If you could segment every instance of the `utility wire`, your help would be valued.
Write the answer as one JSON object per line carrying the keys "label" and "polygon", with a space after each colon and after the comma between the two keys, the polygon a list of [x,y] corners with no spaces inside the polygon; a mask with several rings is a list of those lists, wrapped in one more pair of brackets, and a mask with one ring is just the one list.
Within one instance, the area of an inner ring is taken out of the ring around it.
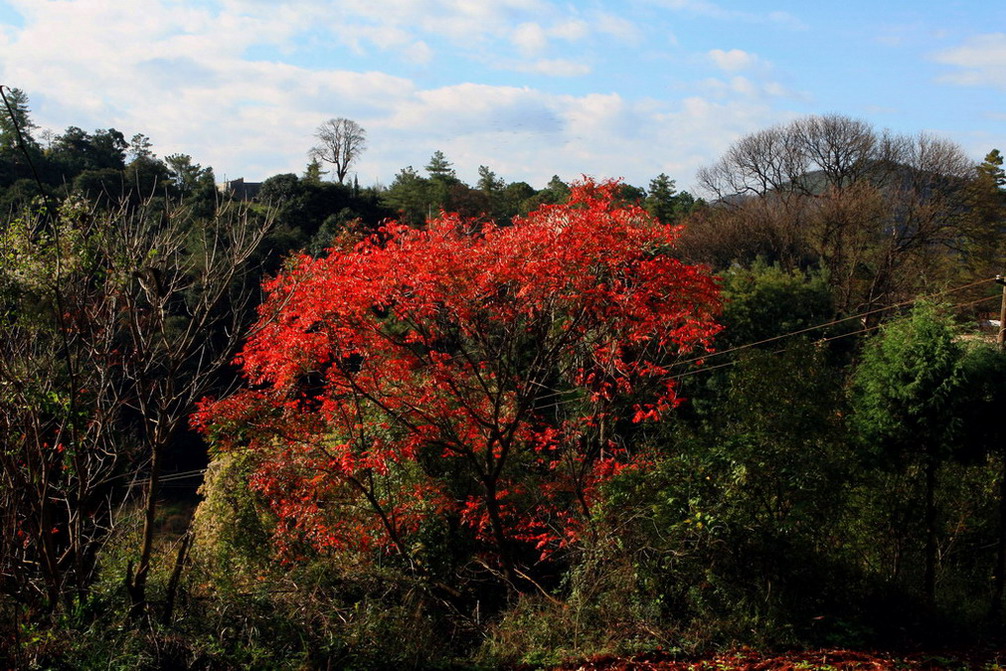
{"label": "utility wire", "polygon": [[[887,323],[879,323],[858,330],[820,339],[816,343],[824,343],[873,331],[884,327]],[[702,373],[721,368],[725,368],[738,364],[738,360],[731,361],[711,366],[706,366],[672,376],[668,376],[672,379],[679,379],[693,375]],[[966,307],[994,299],[1000,299],[1000,296],[990,296],[975,300],[959,304],[955,304],[951,307],[957,308]],[[785,348],[772,351],[772,354],[779,354],[785,352]],[[735,349],[742,349],[752,345],[745,345]],[[800,333],[799,331],[789,335]]]}
{"label": "utility wire", "polygon": [[[897,307],[902,307],[925,299],[925,297],[883,308],[873,310],[818,326],[814,326],[760,341],[737,346],[714,354],[725,354],[805,333],[867,315]],[[209,470],[204,468],[169,474],[160,478],[160,484],[200,478]],[[669,375],[670,379],[678,379],[736,365],[740,361],[734,360],[709,366],[705,366],[674,375]],[[847,333],[843,333],[818,340],[819,343],[830,342],[880,329],[886,324],[875,324]],[[999,296],[988,296],[976,300],[955,304],[953,308],[964,308],[1000,298]],[[991,281],[985,280],[932,295],[938,296],[963,290]],[[573,398],[550,403],[544,408],[557,408],[572,402]],[[150,484],[150,479],[137,480],[130,484],[144,486]],[[781,354],[787,350],[778,348],[772,354]]]}
{"label": "utility wire", "polygon": [[[161,483],[186,480],[203,476],[207,469],[205,468],[187,471],[172,473],[166,475],[159,478],[157,482]],[[138,480],[132,484],[144,486],[150,483],[150,478]]]}
{"label": "utility wire", "polygon": [[[868,311],[840,319],[786,333],[759,341],[738,346],[702,357],[675,363],[674,365],[681,365],[754,347],[787,338],[884,311],[909,305],[916,302],[959,291],[993,281],[995,279],[985,279],[926,296]],[[167,483],[202,477],[208,469],[204,468],[168,474],[160,478],[158,482]],[[670,376],[669,379],[677,380],[694,375],[737,365],[739,360],[732,360],[723,363],[707,366]],[[819,343],[829,342],[873,331],[883,327],[883,322],[857,330],[820,339]],[[957,308],[966,307],[999,298],[1000,296],[988,296],[976,300],[955,304],[951,307]],[[554,402],[539,409],[556,409],[575,402],[574,398]],[[149,479],[135,481],[133,484],[142,486],[149,484]],[[564,393],[577,392],[578,390],[556,391],[552,396]],[[771,352],[775,354],[783,353],[785,348]]]}
{"label": "utility wire", "polygon": [[675,362],[672,366],[681,366],[700,361],[706,361],[711,358],[758,346],[786,338],[821,329],[874,314],[906,306],[920,301],[932,299],[946,294],[953,293],[994,281],[994,278],[987,278],[975,282],[917,298],[863,312],[857,314],[775,336],[759,341],[742,345],[681,361]]}

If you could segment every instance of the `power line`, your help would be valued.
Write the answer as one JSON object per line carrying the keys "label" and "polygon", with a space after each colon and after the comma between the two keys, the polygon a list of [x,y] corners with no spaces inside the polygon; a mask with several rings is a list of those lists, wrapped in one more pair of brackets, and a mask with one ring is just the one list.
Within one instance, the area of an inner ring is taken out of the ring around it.
{"label": "power line", "polygon": [[[166,483],[190,479],[203,476],[207,469],[203,468],[188,471],[172,473],[163,476],[158,479],[158,483]],[[150,484],[150,478],[139,480],[135,480],[130,484],[134,485],[144,486]]]}
{"label": "power line", "polygon": [[[706,360],[710,358],[735,352],[788,338],[885,311],[948,294],[953,293],[994,281],[994,279],[986,279],[881,308],[878,308],[847,317],[804,328],[758,341],[711,353],[706,356],[678,362],[672,365],[682,365]],[[208,469],[204,468],[168,474],[159,479],[159,483],[168,483],[202,477]],[[669,379],[677,380],[697,374],[733,366],[739,363],[738,359],[700,368],[670,376]],[[884,326],[884,323],[878,323],[861,329],[820,339],[815,342],[825,343],[874,331]],[[999,298],[999,296],[989,296],[978,299],[952,305],[953,308],[962,308]],[[538,410],[555,409],[575,402],[575,399],[558,400]],[[558,390],[550,389],[553,393],[548,396],[555,396],[566,393],[576,393],[580,390]],[[137,480],[131,484],[143,486],[150,483],[149,479]],[[785,348],[771,352],[775,354],[783,353]]]}
{"label": "power line", "polygon": [[[833,336],[820,339],[815,342],[819,343],[824,343],[873,331],[885,326],[885,323],[878,323],[858,330]],[[713,366],[703,367],[669,377],[672,379],[679,379],[693,375],[721,368],[729,367],[738,364],[739,360],[733,360],[728,362],[719,364]],[[957,308],[966,307],[987,301],[1001,298],[998,296],[990,296],[975,300],[959,304],[955,304],[950,307]],[[774,350],[771,354],[779,354],[785,352],[785,348],[778,350]],[[747,345],[734,349],[743,349],[752,345]],[[798,331],[790,335],[802,332]]]}
{"label": "power line", "polygon": [[797,335],[818,330],[849,321],[858,319],[878,313],[906,306],[920,301],[929,300],[946,294],[953,293],[994,281],[994,278],[988,278],[965,285],[883,307],[874,309],[838,319],[768,338],[755,342],[742,345],[681,361],[675,362],[672,366],[680,366],[700,361],[705,361],[711,358],[754,347]]}

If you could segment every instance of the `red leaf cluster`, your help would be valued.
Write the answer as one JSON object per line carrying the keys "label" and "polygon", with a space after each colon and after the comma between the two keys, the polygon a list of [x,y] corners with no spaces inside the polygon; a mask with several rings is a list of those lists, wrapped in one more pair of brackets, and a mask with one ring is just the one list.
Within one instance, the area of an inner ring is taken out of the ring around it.
{"label": "red leaf cluster", "polygon": [[660,224],[639,208],[618,203],[616,182],[576,184],[568,204],[544,207],[506,227],[480,226],[446,213],[420,231],[393,223],[351,248],[333,249],[323,258],[298,257],[268,286],[259,326],[239,357],[250,388],[222,401],[204,403],[195,421],[220,447],[253,449],[262,460],[253,485],[270,499],[286,531],[319,547],[384,546],[408,553],[407,536],[428,517],[454,510],[504,562],[513,542],[533,542],[544,554],[572,540],[585,520],[598,484],[632,461],[614,432],[618,423],[657,420],[679,402],[670,366],[676,357],[705,351],[717,330],[718,291],[705,269],[684,264],[671,255],[678,230]]}

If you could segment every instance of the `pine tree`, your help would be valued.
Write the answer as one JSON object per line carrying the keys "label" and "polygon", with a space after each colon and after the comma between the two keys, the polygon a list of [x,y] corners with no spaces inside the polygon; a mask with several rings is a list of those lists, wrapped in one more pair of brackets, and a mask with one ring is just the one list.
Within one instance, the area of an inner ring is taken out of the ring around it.
{"label": "pine tree", "polygon": [[30,118],[30,109],[28,105],[28,97],[21,89],[15,88],[0,87],[5,103],[0,112],[0,151],[8,151],[18,148],[18,134],[27,145],[35,146],[36,142],[32,136],[31,131],[38,127]]}

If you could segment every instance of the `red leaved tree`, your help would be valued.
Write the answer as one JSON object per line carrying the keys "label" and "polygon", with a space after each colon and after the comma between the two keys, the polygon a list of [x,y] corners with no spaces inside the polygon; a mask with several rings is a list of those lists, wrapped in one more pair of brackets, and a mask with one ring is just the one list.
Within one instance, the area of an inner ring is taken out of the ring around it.
{"label": "red leaved tree", "polygon": [[509,581],[521,583],[516,549],[534,546],[544,555],[573,540],[581,532],[599,483],[632,460],[620,437],[631,424],[658,419],[679,402],[669,366],[678,357],[704,351],[719,328],[713,319],[720,303],[714,281],[702,268],[686,265],[670,256],[678,230],[659,223],[643,210],[617,201],[617,183],[577,184],[567,204],[543,207],[507,227],[480,226],[445,213],[421,231],[393,224],[354,246],[334,249],[323,259],[297,258],[268,286],[259,329],[239,356],[250,388],[226,399],[206,403],[195,420],[220,447],[253,449],[261,465],[251,484],[270,501],[280,521],[278,539],[338,548],[380,545],[409,557],[409,535],[427,515],[454,514],[472,528]]}

